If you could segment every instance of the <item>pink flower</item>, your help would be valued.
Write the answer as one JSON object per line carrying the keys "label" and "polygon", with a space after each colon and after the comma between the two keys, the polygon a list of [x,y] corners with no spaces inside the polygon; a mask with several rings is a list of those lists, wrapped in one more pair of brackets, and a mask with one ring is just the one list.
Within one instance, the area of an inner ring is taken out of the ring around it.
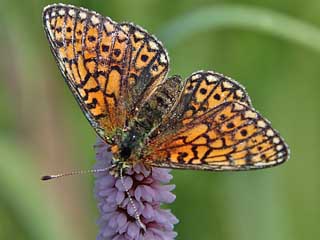
{"label": "pink flower", "polygon": [[[173,229],[178,222],[177,218],[172,214],[170,210],[160,208],[162,204],[172,203],[175,199],[175,195],[171,192],[175,187],[175,185],[167,185],[172,178],[169,169],[152,168],[151,170],[147,170],[141,162],[129,170],[127,168],[124,177],[124,183],[132,198],[134,205],[131,204],[122,182],[121,179],[113,176],[108,172],[104,172],[96,173],[95,190],[96,197],[98,201],[98,206],[101,215],[98,221],[100,229],[97,240],[162,240],[172,240],[178,235]],[[111,165],[112,161],[112,154],[107,151],[108,145],[99,138],[95,146],[97,162],[94,169],[105,168]],[[135,217],[135,207],[141,221],[145,226],[145,230],[140,226]]]}

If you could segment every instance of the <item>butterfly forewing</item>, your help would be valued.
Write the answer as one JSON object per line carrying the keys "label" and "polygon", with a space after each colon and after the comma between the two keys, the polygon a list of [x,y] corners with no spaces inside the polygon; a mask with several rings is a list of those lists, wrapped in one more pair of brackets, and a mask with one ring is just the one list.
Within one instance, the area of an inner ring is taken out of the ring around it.
{"label": "butterfly forewing", "polygon": [[130,52],[130,42],[128,36],[108,18],[104,18],[97,14],[83,9],[70,6],[60,5],[52,5],[45,9],[44,13],[45,29],[55,57],[62,73],[84,112],[93,126],[99,128],[98,134],[103,138],[115,128],[123,126],[126,116],[123,97],[125,92],[125,83],[124,78],[127,74]]}
{"label": "butterfly forewing", "polygon": [[142,28],[129,23],[123,23],[119,25],[129,36],[132,46],[131,57],[130,55],[131,61],[129,66],[128,83],[128,100],[129,108],[133,110],[137,109],[146,102],[159,85],[164,81],[168,71],[169,65],[169,60],[165,49],[163,48],[161,43],[153,36],[149,34]]}
{"label": "butterfly forewing", "polygon": [[160,132],[169,127],[175,126],[180,123],[186,123],[194,119],[211,110],[226,101],[239,101],[251,107],[251,101],[244,88],[239,84],[233,80],[221,74],[209,71],[200,71],[191,75],[185,82],[184,88],[171,112],[171,116],[167,117],[159,128]]}
{"label": "butterfly forewing", "polygon": [[154,90],[163,80],[168,70],[168,58],[166,53],[159,42],[140,28],[129,24],[117,24],[109,18],[100,15],[92,11],[62,4],[48,6],[43,12],[45,30],[60,69],[83,111],[100,136],[107,141],[116,129],[123,129],[128,121],[134,116],[133,112],[138,106],[145,102]]}

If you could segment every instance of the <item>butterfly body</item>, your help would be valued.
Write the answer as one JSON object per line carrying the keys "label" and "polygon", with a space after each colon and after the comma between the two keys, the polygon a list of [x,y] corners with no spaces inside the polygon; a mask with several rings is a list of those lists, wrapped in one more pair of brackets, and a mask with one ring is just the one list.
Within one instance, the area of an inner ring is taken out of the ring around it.
{"label": "butterfly body", "polygon": [[[119,147],[115,153],[114,151],[115,158],[119,157],[119,160],[126,162],[128,162],[132,159],[136,159],[140,156],[139,149],[142,147],[144,139],[144,134],[136,128],[132,127],[132,128],[126,130],[122,132],[121,136],[119,136],[120,141],[114,144]],[[132,160],[130,161],[134,162],[137,162],[137,160]]]}
{"label": "butterfly body", "polygon": [[64,4],[57,4],[46,7],[43,14],[45,31],[53,53],[64,78],[89,122],[101,138],[110,145],[118,169],[141,162],[148,166],[190,169],[198,169],[218,171],[223,170],[244,170],[264,168],[280,164],[288,160],[289,150],[284,141],[265,119],[253,108],[249,97],[244,88],[237,82],[221,74],[210,71],[199,71],[191,75],[184,81],[178,76],[167,77],[169,66],[169,59],[165,50],[159,41],[142,28],[130,23],[117,23],[92,11]]}

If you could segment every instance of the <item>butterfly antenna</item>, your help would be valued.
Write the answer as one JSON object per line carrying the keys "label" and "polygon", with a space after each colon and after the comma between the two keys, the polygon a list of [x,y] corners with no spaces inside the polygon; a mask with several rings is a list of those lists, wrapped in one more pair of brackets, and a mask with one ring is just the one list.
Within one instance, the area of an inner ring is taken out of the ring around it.
{"label": "butterfly antenna", "polygon": [[129,191],[125,184],[123,176],[123,170],[124,169],[120,168],[120,179],[127,195],[130,203],[132,206],[134,210],[134,216],[139,225],[144,231],[145,233],[146,231],[146,226],[142,223],[139,215],[138,212],[136,205],[134,203],[130,193],[129,192]]}
{"label": "butterfly antenna", "polygon": [[89,174],[103,172],[109,171],[110,169],[115,167],[115,165],[111,165],[111,166],[104,168],[97,169],[83,170],[74,171],[66,173],[62,173],[53,175],[45,175],[41,177],[41,180],[45,181],[53,179],[55,179],[68,176],[76,175]]}

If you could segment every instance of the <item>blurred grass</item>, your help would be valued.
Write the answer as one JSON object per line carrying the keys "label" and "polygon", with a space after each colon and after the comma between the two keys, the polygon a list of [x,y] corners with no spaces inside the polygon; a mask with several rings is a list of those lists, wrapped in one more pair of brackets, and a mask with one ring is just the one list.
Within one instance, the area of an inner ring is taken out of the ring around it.
{"label": "blurred grass", "polygon": [[[118,21],[133,21],[153,32],[160,32],[157,36],[168,47],[171,60],[171,75],[175,73],[185,76],[198,69],[211,69],[228,74],[246,86],[255,106],[264,115],[273,120],[273,124],[287,140],[292,150],[292,160],[281,167],[262,171],[235,173],[216,173],[184,171],[176,171],[173,182],[177,185],[177,200],[171,207],[181,221],[177,228],[179,239],[291,239],[312,239],[320,234],[318,226],[320,211],[318,204],[320,199],[319,157],[318,139],[320,114],[318,105],[319,99],[319,30],[320,19],[318,11],[320,3],[315,0],[297,3],[287,0],[281,2],[273,0],[263,3],[253,0],[241,0],[236,2],[246,5],[220,5],[231,1],[215,1],[216,5],[208,0],[172,1],[166,0],[146,1],[69,1],[76,5],[91,8]],[[0,11],[0,44],[3,56],[0,60],[1,79],[0,84],[0,132],[0,187],[0,239],[91,239],[95,237],[96,208],[92,192],[92,180],[85,177],[69,179],[49,184],[42,184],[37,181],[41,174],[75,168],[90,168],[94,156],[91,146],[96,138],[65,85],[57,69],[42,30],[41,15],[42,8],[51,1],[39,1],[25,2],[13,0],[5,1]]]}
{"label": "blurred grass", "polygon": [[18,223],[11,226],[7,223],[5,215],[0,218],[0,225],[5,226],[0,233],[0,239],[6,239],[11,236],[13,228],[21,230],[15,232],[19,235],[13,239],[25,239],[28,237],[31,239],[46,239],[50,240],[57,239],[58,235],[60,240],[68,239],[72,239],[72,235],[66,227],[62,225],[63,218],[56,206],[48,206],[43,183],[39,182],[40,176],[36,177],[38,174],[37,168],[32,161],[32,155],[20,145],[13,140],[8,138],[0,138],[0,150],[1,154],[0,165],[0,176],[1,202],[6,202],[12,212],[11,213]]}
{"label": "blurred grass", "polygon": [[320,51],[320,33],[319,28],[303,22],[297,19],[267,9],[242,5],[234,5],[216,5],[197,9],[181,16],[177,17],[170,23],[163,27],[159,34],[160,39],[164,39],[169,47],[174,47],[186,39],[205,31],[229,28],[242,28],[250,30],[266,32],[277,37],[283,38],[292,42],[297,43],[316,51]]}

